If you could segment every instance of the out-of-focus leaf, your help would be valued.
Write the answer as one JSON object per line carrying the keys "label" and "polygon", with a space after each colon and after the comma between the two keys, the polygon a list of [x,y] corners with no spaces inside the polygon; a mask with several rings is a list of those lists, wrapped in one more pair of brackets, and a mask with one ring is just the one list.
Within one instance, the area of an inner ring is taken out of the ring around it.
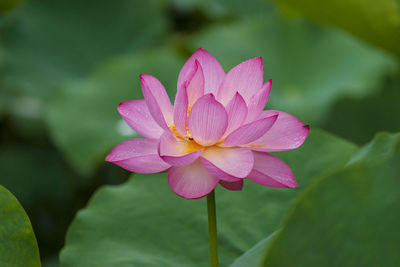
{"label": "out-of-focus leaf", "polygon": [[4,0],[0,1],[0,15],[3,12],[8,11],[13,9],[23,2],[25,0]]}
{"label": "out-of-focus leaf", "polygon": [[333,106],[323,123],[322,128],[332,133],[336,134],[359,144],[364,144],[370,140],[376,132],[383,131],[387,131],[396,132],[400,131],[400,116],[396,115],[400,113],[400,107],[399,103],[400,95],[400,76],[390,77],[387,82],[380,86],[380,90],[368,96],[358,99],[347,97],[339,99]]}
{"label": "out-of-focus leaf", "polygon": [[41,266],[38,248],[35,236],[28,217],[23,208],[18,201],[7,189],[0,185],[0,260],[1,266],[7,267],[22,266],[28,266],[30,267]]}
{"label": "out-of-focus leaf", "polygon": [[374,139],[369,143],[363,147],[355,154],[351,157],[348,164],[353,164],[361,162],[371,164],[376,164],[383,161],[390,159],[396,152],[399,148],[400,144],[400,133],[394,134],[382,133],[378,133]]}
{"label": "out-of-focus leaf", "polygon": [[339,96],[362,96],[370,93],[380,83],[382,74],[386,73],[394,64],[390,57],[366,45],[346,34],[337,30],[322,27],[299,20],[285,20],[273,14],[267,17],[241,20],[231,24],[212,27],[196,37],[193,48],[200,46],[211,52],[225,66],[232,67],[244,60],[252,57],[263,56],[266,78],[272,78],[273,84],[269,105],[290,112],[308,122],[317,124],[322,122],[325,114]]}
{"label": "out-of-focus leaf", "polygon": [[140,136],[129,129],[118,114],[117,107],[120,102],[133,99],[143,99],[140,87],[139,74],[144,73],[156,76],[164,85],[166,89],[174,95],[176,91],[176,83],[179,69],[183,65],[183,61],[179,55],[172,50],[166,49],[159,49],[122,57],[111,61],[104,65],[85,81],[72,84],[60,90],[49,99],[46,114],[53,139],[69,161],[80,173],[87,174],[94,170],[97,164],[104,162],[105,155],[112,147],[123,141],[133,137]]}
{"label": "out-of-focus leaf", "polygon": [[29,214],[40,246],[42,256],[45,257],[50,253],[54,253],[56,249],[62,246],[66,228],[68,226],[74,207],[80,204],[81,196],[71,194],[74,183],[71,173],[67,171],[61,158],[58,152],[51,147],[44,145],[34,145],[25,143],[20,145],[2,145],[0,148],[0,183],[10,189],[19,200]]}
{"label": "out-of-focus leaf", "polygon": [[289,14],[293,14],[303,16],[312,20],[326,24],[337,26],[376,46],[381,47],[394,54],[400,58],[400,2],[397,0],[382,0],[378,3],[372,0],[330,0],[324,1],[302,0],[272,0],[281,6],[284,11]]}
{"label": "out-of-focus leaf", "polygon": [[250,249],[238,258],[230,265],[228,266],[233,267],[242,267],[255,266],[259,266],[261,262],[263,254],[265,253],[265,250],[275,233],[272,234],[266,238],[260,241]]}
{"label": "out-of-focus leaf", "polygon": [[[10,189],[26,207],[34,203],[38,203],[52,205],[58,204],[63,201],[67,193],[67,183],[63,166],[61,160],[55,151],[45,146],[34,146],[26,145],[2,146],[0,150],[0,168],[1,170],[0,183]],[[39,205],[37,208],[41,208]]]}
{"label": "out-of-focus leaf", "polygon": [[4,113],[7,107],[8,97],[7,95],[3,94],[0,91],[0,117]]}
{"label": "out-of-focus leaf", "polygon": [[354,157],[352,163],[347,168],[327,176],[323,177],[309,188],[298,200],[280,232],[272,239],[263,266],[345,266],[383,266],[394,267],[400,265],[400,255],[397,250],[400,242],[400,232],[396,230],[400,222],[400,196],[399,192],[400,182],[400,135],[380,134]]}
{"label": "out-of-focus leaf", "polygon": [[253,16],[256,14],[264,14],[268,12],[271,8],[271,4],[264,0],[249,0],[244,3],[242,0],[221,0],[217,1],[209,0],[171,0],[172,5],[182,12],[192,11],[198,9],[202,10],[205,14],[205,15],[214,19],[220,19],[226,17],[240,17]]}
{"label": "out-of-focus leaf", "polygon": [[[205,199],[197,200],[185,200],[175,195],[167,185],[167,174],[142,175],[136,174],[130,181],[121,186],[115,187],[108,186],[101,189],[93,196],[87,208],[78,213],[68,232],[66,245],[61,254],[61,262],[63,266],[131,266],[208,266],[208,243],[206,205]],[[313,180],[313,177],[330,168],[340,168],[357,149],[354,145],[320,131],[312,131],[305,144],[299,149],[291,152],[279,153],[286,162],[293,170],[299,183],[299,189],[280,189],[263,187],[246,181],[243,191],[237,192],[228,191],[219,187],[216,194],[219,238],[219,247],[221,266],[227,266],[262,239],[276,230],[282,217],[293,200],[304,187]]]}
{"label": "out-of-focus leaf", "polygon": [[165,17],[164,2],[155,0],[144,1],[136,0],[122,0],[118,1],[96,0],[81,1],[77,0],[33,0],[27,2],[3,23],[1,47],[3,51],[2,74],[7,90],[20,92],[34,96],[44,97],[52,90],[69,80],[84,76],[100,63],[111,56],[122,54],[127,51],[134,51],[156,43],[165,35],[168,24]]}

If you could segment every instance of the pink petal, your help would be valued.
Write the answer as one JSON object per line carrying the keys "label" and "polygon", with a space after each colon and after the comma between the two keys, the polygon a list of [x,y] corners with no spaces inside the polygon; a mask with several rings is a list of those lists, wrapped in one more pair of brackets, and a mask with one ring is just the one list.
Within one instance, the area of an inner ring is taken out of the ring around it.
{"label": "pink petal", "polygon": [[220,185],[229,190],[235,191],[239,191],[242,190],[243,186],[243,179],[240,180],[235,182],[229,182],[221,180],[219,182]]}
{"label": "pink petal", "polygon": [[252,181],[258,184],[271,187],[286,188],[294,188],[298,186],[295,180],[294,175],[290,168],[280,159],[270,154],[261,152],[254,152],[254,167],[252,171],[247,178]]}
{"label": "pink petal", "polygon": [[228,116],[224,107],[218,102],[217,102],[212,94],[207,94],[200,98],[193,106],[190,112],[188,122],[188,126],[190,133],[196,142],[204,146],[209,146],[215,144],[221,138],[225,131],[227,127],[228,121]]}
{"label": "pink petal", "polygon": [[172,125],[173,111],[173,107],[163,85],[154,77],[150,75],[142,74],[141,73],[140,77],[143,95],[148,107],[150,112],[155,120],[162,128],[167,130],[169,125]]}
{"label": "pink petal", "polygon": [[263,111],[267,103],[270,93],[272,82],[270,78],[264,85],[261,90],[260,90],[253,95],[250,100],[248,106],[248,114],[246,120],[246,122],[250,122],[256,120]]}
{"label": "pink petal", "polygon": [[187,124],[188,102],[187,91],[185,87],[184,87],[180,90],[178,90],[175,101],[174,106],[174,110],[173,117],[175,126],[178,132],[181,136],[181,137],[185,137],[187,133],[187,127],[186,129]]}
{"label": "pink petal", "polygon": [[178,89],[175,101],[174,110],[174,120],[175,126],[179,134],[183,137],[185,137],[187,133],[187,117],[188,111],[192,106],[200,97],[204,95],[204,78],[202,69],[200,64],[196,59],[194,64],[192,64],[192,72],[189,76],[187,81]]}
{"label": "pink petal", "polygon": [[158,139],[164,131],[154,120],[150,113],[145,101],[146,100],[132,100],[123,102],[118,105],[118,110],[120,114],[127,124],[134,130],[141,135],[148,138],[153,138]]}
{"label": "pink petal", "polygon": [[247,115],[247,106],[244,100],[240,94],[236,93],[232,100],[227,104],[226,109],[228,116],[228,125],[226,130],[224,134],[224,136],[226,136],[234,130],[241,126],[243,122]]}
{"label": "pink petal", "polygon": [[199,48],[187,61],[182,68],[179,75],[178,80],[178,90],[182,87],[187,80],[191,73],[191,69],[196,60],[199,62],[202,68],[204,76],[204,94],[212,93],[216,94],[221,84],[225,77],[225,73],[223,69],[217,60],[211,55],[206,51],[201,48]]}
{"label": "pink petal", "polygon": [[177,138],[169,131],[165,131],[163,135],[161,136],[159,146],[159,153],[162,159],[166,162],[173,166],[182,166],[190,164],[198,158],[202,152],[202,147],[198,145],[192,141],[185,141]]}
{"label": "pink petal", "polygon": [[271,128],[277,120],[278,114],[271,114],[271,116],[249,123],[242,126],[234,131],[226,137],[221,145],[224,146],[237,146],[241,145],[248,144],[256,140],[262,136],[271,129]]}
{"label": "pink petal", "polygon": [[253,167],[253,154],[249,149],[245,148],[223,148],[214,146],[205,149],[200,157],[202,162],[204,166],[211,174],[220,179],[231,182],[240,180],[240,178],[245,178],[249,174]]}
{"label": "pink petal", "polygon": [[247,104],[250,99],[256,92],[262,88],[263,76],[263,68],[262,57],[252,59],[248,60],[241,63],[229,71],[224,80],[218,92],[217,99],[224,105],[230,101],[237,91],[243,96],[243,97]]}
{"label": "pink petal", "polygon": [[282,151],[287,150],[294,149],[302,145],[306,138],[309,132],[309,126],[305,124],[296,118],[284,112],[278,111],[269,110],[262,113],[261,117],[269,116],[277,111],[279,114],[278,119],[269,131],[264,135],[250,144],[253,150],[271,152],[274,151]]}
{"label": "pink petal", "polygon": [[188,98],[189,106],[192,106],[200,97],[204,95],[204,89],[205,81],[204,77],[203,70],[200,64],[196,59],[194,64],[195,68],[193,74],[193,76],[188,80],[186,88],[187,88],[187,94]]}
{"label": "pink petal", "polygon": [[178,195],[185,198],[190,199],[195,199],[203,197],[207,195],[215,188],[218,183],[219,179],[213,176],[205,169],[200,160],[198,160],[189,165],[178,167],[171,167],[168,173],[168,182],[172,190]]}
{"label": "pink petal", "polygon": [[159,157],[157,149],[158,147],[158,139],[132,139],[124,142],[118,145],[110,152],[106,158],[106,161],[113,163],[119,166],[132,172],[143,173],[153,173],[160,172],[164,171],[171,166],[165,162]]}

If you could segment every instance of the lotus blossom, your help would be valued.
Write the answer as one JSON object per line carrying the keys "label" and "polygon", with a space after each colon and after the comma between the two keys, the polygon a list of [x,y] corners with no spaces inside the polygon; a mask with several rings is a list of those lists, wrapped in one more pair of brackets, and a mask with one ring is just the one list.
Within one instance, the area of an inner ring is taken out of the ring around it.
{"label": "lotus blossom", "polygon": [[209,194],[218,184],[230,190],[242,190],[244,178],[248,179],[258,184],[271,187],[292,188],[297,187],[293,172],[283,161],[268,152],[274,152],[294,149],[302,145],[309,132],[309,127],[296,118],[284,112],[264,109],[270,94],[271,80],[263,84],[263,65],[261,57],[244,61],[232,69],[226,74],[217,60],[207,52],[200,48],[185,63],[179,74],[175,101],[173,106],[163,86],[154,76],[144,74],[140,75],[140,79],[144,100],[133,100],[120,103],[118,110],[121,116],[130,127],[145,138],[128,140],[118,145],[109,153],[106,160],[130,171],[140,173],[168,172],[168,182],[171,188],[177,195],[190,199],[200,198]]}

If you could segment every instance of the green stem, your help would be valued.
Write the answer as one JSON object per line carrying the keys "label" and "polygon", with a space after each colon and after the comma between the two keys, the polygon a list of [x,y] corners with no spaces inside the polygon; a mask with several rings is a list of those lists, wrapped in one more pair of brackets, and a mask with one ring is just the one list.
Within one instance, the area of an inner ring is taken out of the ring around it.
{"label": "green stem", "polygon": [[217,242],[218,244],[217,232],[216,215],[215,194],[214,189],[207,197],[208,222],[209,241],[210,261],[210,266],[213,267],[217,267],[219,266],[218,259]]}

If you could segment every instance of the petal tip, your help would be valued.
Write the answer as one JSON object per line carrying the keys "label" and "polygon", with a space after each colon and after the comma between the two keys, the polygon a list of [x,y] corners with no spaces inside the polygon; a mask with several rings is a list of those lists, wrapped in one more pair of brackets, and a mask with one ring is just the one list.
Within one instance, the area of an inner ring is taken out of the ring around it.
{"label": "petal tip", "polygon": [[122,102],[120,102],[117,107],[117,109],[119,112],[120,114],[123,108],[124,108],[125,104],[126,101]]}
{"label": "petal tip", "polygon": [[197,49],[196,50],[194,53],[198,52],[203,53],[204,53],[204,52],[209,54],[210,53],[201,47],[200,47]]}
{"label": "petal tip", "polygon": [[209,94],[206,94],[202,97],[205,99],[211,98],[209,99],[214,100],[216,101],[215,95],[212,93],[207,93]]}
{"label": "petal tip", "polygon": [[200,55],[202,54],[208,56],[212,56],[208,51],[200,47],[201,48],[196,49],[194,53],[193,52],[192,56],[195,55]]}
{"label": "petal tip", "polygon": [[130,103],[133,103],[133,101],[138,101],[136,100],[127,100],[129,101],[124,101],[119,103],[117,107],[118,112],[122,115],[123,112],[124,114],[124,110],[128,108]]}
{"label": "petal tip", "polygon": [[254,58],[249,60],[249,62],[253,62],[260,65],[260,68],[263,69],[263,60],[261,56]]}
{"label": "petal tip", "polygon": [[105,161],[108,162],[112,162],[111,157],[112,159],[111,153],[113,152],[111,152],[106,156]]}
{"label": "petal tip", "polygon": [[301,127],[303,128],[305,133],[303,142],[304,142],[308,135],[310,131],[310,125],[306,124]]}
{"label": "petal tip", "polygon": [[145,74],[140,74],[139,77],[141,82],[146,80],[150,78],[150,79],[152,78],[156,79],[153,75]]}
{"label": "petal tip", "polygon": [[263,119],[272,119],[273,120],[273,124],[276,122],[279,116],[279,113],[276,113],[276,114],[269,116]]}

